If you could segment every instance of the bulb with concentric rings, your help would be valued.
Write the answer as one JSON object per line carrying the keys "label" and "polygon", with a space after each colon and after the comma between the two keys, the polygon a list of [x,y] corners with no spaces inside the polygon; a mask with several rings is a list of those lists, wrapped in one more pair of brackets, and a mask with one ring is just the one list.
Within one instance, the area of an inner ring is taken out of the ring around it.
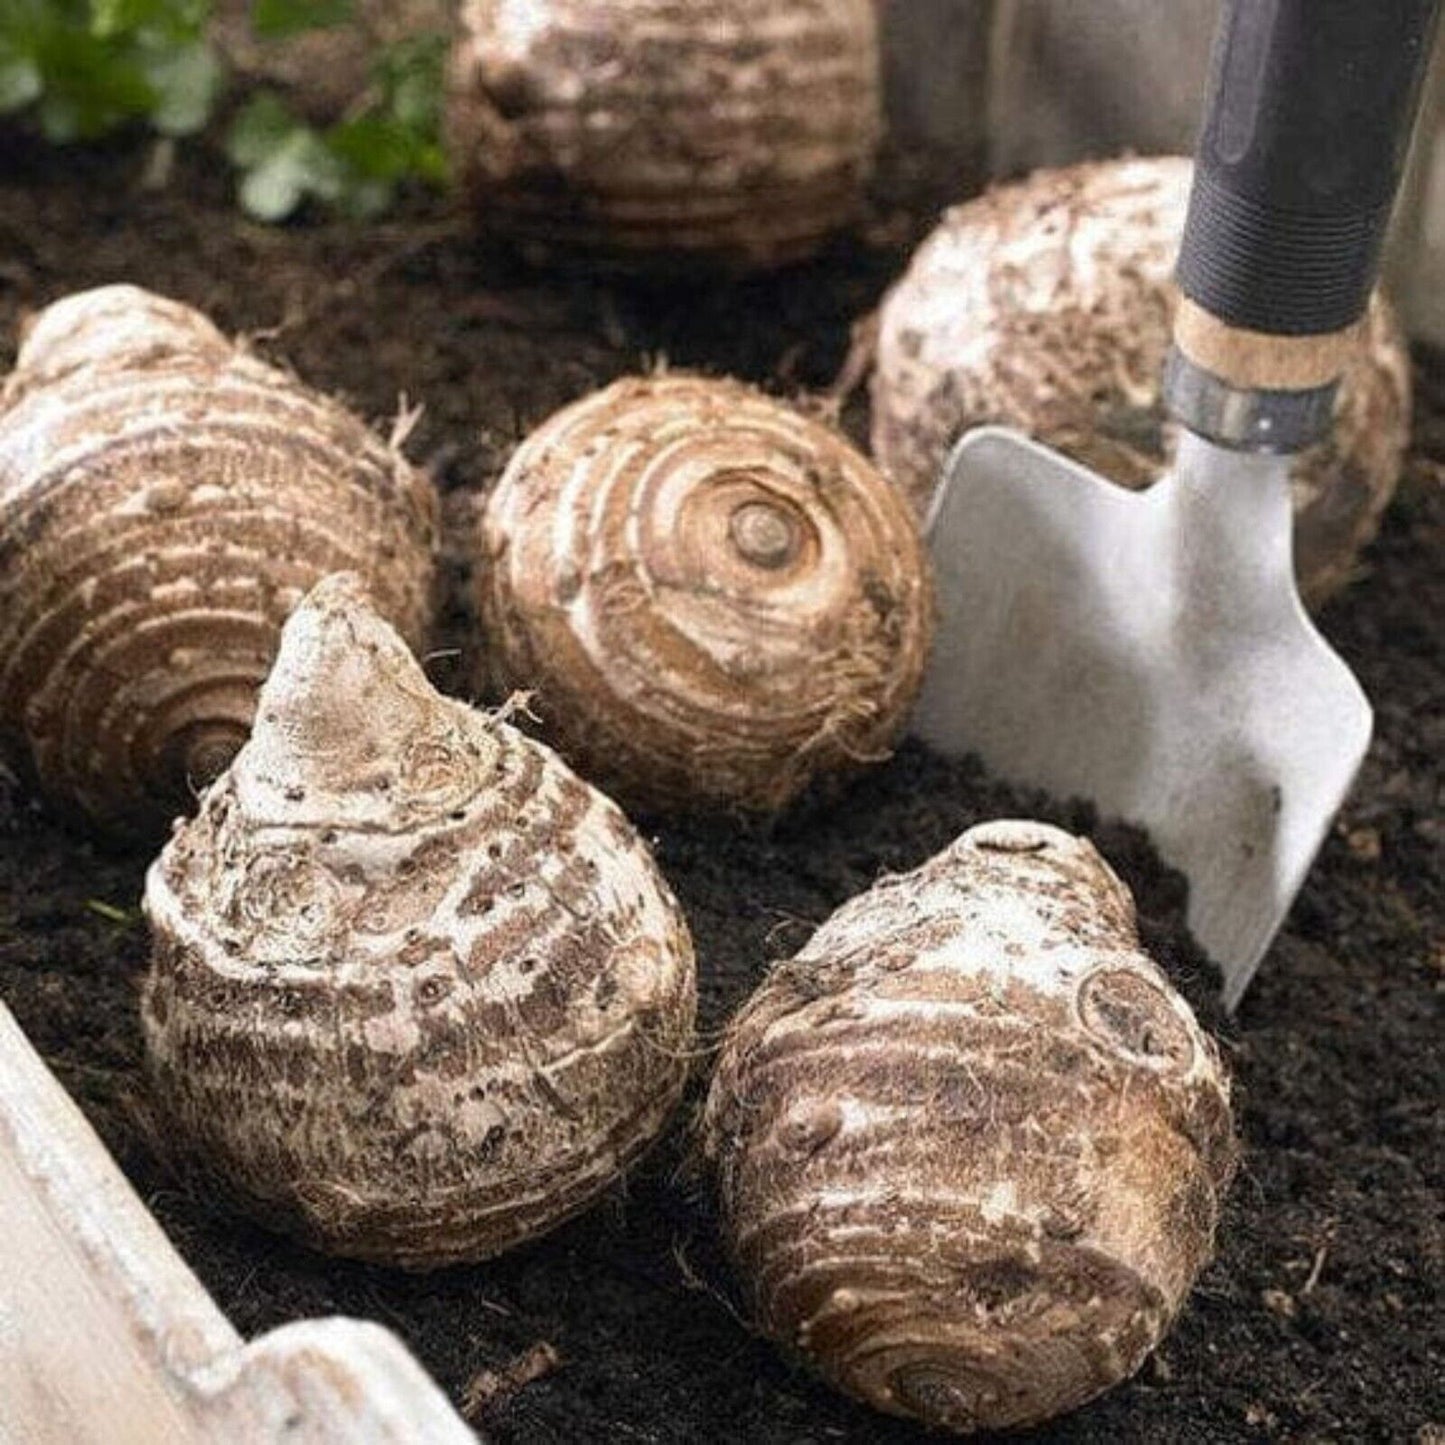
{"label": "bulb with concentric rings", "polygon": [[677,1102],[688,1071],[695,1003],[693,950],[684,917],[640,839],[612,802],[503,721],[436,694],[398,635],[377,613],[354,576],[322,581],[288,620],[249,741],[149,871],[144,902],[156,945],[141,1008],[155,1103],[179,1160],[260,1221],[337,1254],[418,1269],[491,1256],[557,1225],[600,1196],[658,1135]]}
{"label": "bulb with concentric rings", "polygon": [[913,873],[887,878],[834,913],[799,954],[775,969],[733,1023],[720,1053],[702,1121],[702,1148],[716,1179],[725,1234],[764,1332],[805,1358],[839,1388],[880,1409],[962,1433],[1029,1426],[1076,1407],[1134,1372],[1170,1327],[1212,1249],[1222,1198],[1236,1162],[1227,1083],[1216,1048],[1138,942],[1132,897],[1088,842],[1036,823],[1002,822],[978,826]]}
{"label": "bulb with concentric rings", "polygon": [[529,690],[551,740],[581,771],[624,801],[645,809],[777,812],[813,779],[886,756],[920,684],[932,629],[932,593],[928,560],[906,502],[843,437],[787,406],[736,382],[674,375],[623,380],[566,408],[537,429],[516,452],[484,510],[476,582],[487,675],[495,690]]}
{"label": "bulb with concentric rings", "polygon": [[881,131],[881,74],[876,0],[559,0],[464,0],[449,72],[446,133],[453,165],[481,225],[534,251],[576,253],[620,267],[707,262],[734,269],[777,266],[807,256],[858,214]]}
{"label": "bulb with concentric rings", "polygon": [[346,410],[237,348],[196,310],[133,287],[117,285],[79,293],[49,306],[33,321],[0,401],[0,739],[10,760],[60,807],[115,835],[156,836],[221,771],[243,742],[285,618],[309,587],[328,572],[350,568],[365,575],[384,613],[419,645],[430,623],[435,501],[425,478]]}

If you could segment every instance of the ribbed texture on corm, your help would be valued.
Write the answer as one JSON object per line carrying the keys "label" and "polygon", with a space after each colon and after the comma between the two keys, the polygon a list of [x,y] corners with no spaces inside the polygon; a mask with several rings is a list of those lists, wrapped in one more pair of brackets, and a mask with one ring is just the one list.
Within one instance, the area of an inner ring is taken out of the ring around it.
{"label": "ribbed texture on corm", "polygon": [[519,447],[488,503],[479,537],[478,596],[492,687],[530,690],[550,737],[576,767],[630,805],[661,809],[778,811],[810,781],[887,755],[921,682],[932,632],[932,584],[925,550],[904,499],[842,435],[786,405],[736,382],[676,375],[623,380],[550,417]]}
{"label": "ribbed texture on corm", "polygon": [[643,843],[613,803],[504,722],[437,695],[400,639],[366,602],[355,577],[322,582],[288,622],[251,739],[150,870],[144,900],[156,947],[141,1006],[155,1103],[180,1159],[259,1220],[338,1254],[420,1269],[489,1256],[554,1226],[595,1200],[662,1130],[687,1076],[695,1003],[693,951],[686,923]]}
{"label": "ribbed texture on corm", "polygon": [[856,213],[881,129],[881,85],[875,0],[578,0],[470,0],[461,7],[462,36],[453,53],[448,113],[449,148],[483,226],[523,241],[578,250],[622,264],[697,257],[740,267],[775,265],[807,254]]}
{"label": "ribbed texture on corm", "polygon": [[127,285],[67,297],[37,317],[0,399],[0,735],[9,759],[59,806],[114,834],[155,837],[213,779],[246,738],[256,698],[289,611],[322,576],[343,568],[364,574],[384,614],[420,646],[431,619],[435,504],[429,481],[347,410],[233,346],[205,317],[187,307]]}
{"label": "ribbed texture on corm", "polygon": [[776,968],[736,1018],[722,1047],[703,1118],[703,1152],[715,1172],[725,1233],[763,1330],[849,1393],[880,1409],[960,1432],[1031,1426],[1078,1405],[1132,1373],[1167,1330],[1209,1253],[1235,1156],[1226,1082],[1215,1047],[1139,945],[1131,896],[1089,843],[1040,824],[1004,821],[978,826],[913,873],[885,878],[826,920],[800,954]]}

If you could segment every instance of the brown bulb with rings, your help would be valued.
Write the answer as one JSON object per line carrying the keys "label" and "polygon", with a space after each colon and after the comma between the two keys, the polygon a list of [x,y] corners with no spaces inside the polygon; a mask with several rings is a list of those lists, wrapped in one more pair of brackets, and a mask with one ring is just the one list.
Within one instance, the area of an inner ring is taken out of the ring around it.
{"label": "brown bulb with rings", "polygon": [[1037,823],[1004,820],[975,827],[912,873],[889,876],[827,918],[801,953],[776,967],[735,1019],[722,1046],[702,1120],[701,1146],[718,1190],[723,1231],[762,1329],[849,1394],[882,1410],[960,1433],[1032,1426],[1078,1406],[1133,1373],[1169,1329],[1208,1259],[1236,1158],[1227,1079],[1216,1047],[1139,943],[1132,897],[1089,842]]}
{"label": "brown bulb with rings", "polygon": [[288,620],[250,739],[149,871],[144,902],[155,946],[141,1007],[154,1100],[178,1166],[260,1221],[332,1253],[418,1270],[487,1257],[544,1232],[593,1203],[658,1136],[677,1103],[689,1069],[695,1002],[694,956],[685,918],[641,840],[614,804],[503,719],[439,695],[354,575],[323,579]]}
{"label": "brown bulb with rings", "polygon": [[428,480],[350,412],[228,340],[201,312],[133,286],[115,285],[69,295],[33,318],[0,398],[0,743],[9,761],[58,807],[109,835],[154,838],[222,771],[248,735],[256,699],[287,615],[317,579],[340,568],[364,574],[384,614],[419,646],[431,622],[436,503]]}
{"label": "brown bulb with rings", "polygon": [[932,583],[928,559],[905,501],[839,433],[785,404],[736,382],[686,374],[621,380],[554,415],[523,441],[487,503],[477,531],[475,587],[482,628],[482,680],[499,696],[526,689],[550,739],[583,773],[630,805],[647,810],[777,813],[815,779],[841,775],[888,754],[920,684],[932,633]]}

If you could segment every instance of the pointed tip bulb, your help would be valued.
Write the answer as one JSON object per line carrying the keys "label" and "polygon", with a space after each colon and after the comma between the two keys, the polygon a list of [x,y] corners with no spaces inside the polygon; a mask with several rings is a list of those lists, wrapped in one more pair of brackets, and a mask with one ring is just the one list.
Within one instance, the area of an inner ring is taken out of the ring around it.
{"label": "pointed tip bulb", "polygon": [[291,762],[335,779],[375,765],[400,739],[414,733],[424,722],[432,701],[430,687],[418,663],[395,630],[377,613],[361,579],[354,574],[334,574],[320,581],[296,608],[283,630],[276,661],[259,697],[252,744],[274,756],[292,754]]}
{"label": "pointed tip bulb", "polygon": [[[261,691],[251,739],[234,764],[239,788],[265,815],[301,824],[331,818],[339,826],[359,823],[363,815],[397,808],[423,791],[429,796],[472,790],[476,750],[461,746],[466,711],[437,694],[399,634],[376,610],[359,576],[335,573],[317,584],[288,619],[273,669]],[[410,775],[408,761],[423,752],[438,753],[457,759],[452,775],[438,780],[439,787],[419,789]]]}

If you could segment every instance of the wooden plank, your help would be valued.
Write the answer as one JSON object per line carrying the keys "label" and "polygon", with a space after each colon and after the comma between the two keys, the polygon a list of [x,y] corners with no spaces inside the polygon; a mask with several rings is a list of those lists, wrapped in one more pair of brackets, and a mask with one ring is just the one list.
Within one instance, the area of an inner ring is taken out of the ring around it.
{"label": "wooden plank", "polygon": [[58,1227],[12,1159],[0,1148],[0,1345],[0,1439],[17,1443],[50,1439],[81,1445],[183,1445],[198,1439],[193,1426],[112,1301],[105,1298],[68,1233]]}
{"label": "wooden plank", "polygon": [[469,1445],[477,1439],[398,1340],[375,1324],[341,1319],[298,1322],[245,1345],[180,1258],[81,1114],[29,1045],[9,1012],[0,1005],[0,1442],[9,1445],[255,1445],[284,1438],[291,1445]]}

